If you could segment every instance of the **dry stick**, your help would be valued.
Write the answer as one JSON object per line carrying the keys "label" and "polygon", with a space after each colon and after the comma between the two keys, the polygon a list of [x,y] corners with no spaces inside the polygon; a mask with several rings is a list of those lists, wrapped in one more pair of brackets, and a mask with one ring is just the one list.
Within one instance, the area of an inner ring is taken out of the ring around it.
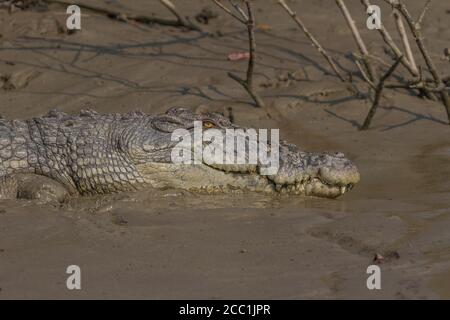
{"label": "dry stick", "polygon": [[185,19],[185,18],[180,15],[177,10],[174,4],[169,0],[159,0],[159,2],[167,8],[178,20],[182,25],[186,25],[188,24]]}
{"label": "dry stick", "polygon": [[[407,58],[398,47],[388,31],[385,27],[382,22],[378,30],[384,41],[391,49],[395,55],[396,59],[403,55],[402,62],[403,66],[409,71],[412,76],[416,78],[420,76],[417,67],[413,67],[413,66]],[[433,94],[428,90],[424,87],[425,88],[419,89],[422,93],[425,96],[429,99],[435,101],[437,100],[434,94]],[[362,4],[367,8],[372,4],[368,0],[361,0]]]}
{"label": "dry stick", "polygon": [[[381,35],[384,41],[392,50],[397,58],[403,55],[402,51],[400,50],[394,41],[387,29],[385,28],[383,23],[381,23],[380,28],[377,29]],[[418,68],[414,69],[413,68],[407,59],[406,56],[403,56],[402,63],[408,70],[413,76],[418,77],[419,75],[417,71],[417,69]],[[366,7],[366,9],[370,7],[371,3],[367,0],[361,0],[362,4]]]}
{"label": "dry stick", "polygon": [[[396,84],[386,84],[385,86],[386,88],[395,89],[404,89],[408,90],[413,89],[421,89],[423,88],[423,84],[412,85]],[[428,87],[426,88],[431,92],[436,92],[438,93],[442,91],[442,90],[449,91],[450,91],[450,87],[448,87],[443,84],[440,85],[440,86],[436,88],[432,88]]]}
{"label": "dry stick", "polygon": [[433,88],[428,86],[427,83],[428,82],[434,83],[434,80],[430,79],[431,81],[427,79],[424,80],[422,70],[419,66],[419,73],[420,75],[418,79],[410,81],[406,84],[397,84],[399,83],[391,84],[385,84],[386,89],[387,88],[391,88],[410,89],[416,89],[423,90],[425,87],[427,91],[432,92],[439,92],[442,90],[450,90],[450,87],[446,87],[445,81],[438,87]]}
{"label": "dry stick", "polygon": [[[229,77],[237,82],[242,85],[254,101],[256,106],[262,108],[266,108],[265,104],[261,97],[257,94],[254,88],[253,82],[253,78],[254,68],[256,56],[256,42],[254,33],[255,23],[252,7],[249,0],[244,0],[246,7],[247,11],[247,15],[241,14],[244,18],[247,16],[247,20],[242,19],[227,8],[219,1],[213,0],[216,4],[226,12],[239,21],[247,26],[248,35],[249,43],[249,50],[250,56],[246,75],[246,79],[243,79],[237,75],[230,72],[228,74]],[[237,5],[233,4],[232,6],[236,8]],[[270,116],[266,109],[267,114],[270,118]],[[242,9],[237,11],[241,12]]]}
{"label": "dry stick", "polygon": [[372,89],[376,90],[376,86],[373,82],[369,77],[360,63],[356,58],[355,60],[354,60],[357,67],[363,77],[363,78],[369,85]]}
{"label": "dry stick", "polygon": [[367,57],[370,58],[372,60],[376,61],[382,65],[389,67],[390,67],[390,64],[388,63],[380,57],[376,56],[372,54],[371,54]]}
{"label": "dry stick", "polygon": [[360,130],[366,130],[368,129],[373,118],[376,112],[380,102],[385,82],[393,73],[402,60],[402,57],[399,57],[396,61],[389,69],[380,79],[376,87],[375,95],[373,103],[371,108]]}
{"label": "dry stick", "polygon": [[[438,92],[443,89],[448,90],[449,88],[444,87],[438,88],[439,90],[435,88],[430,88],[424,83],[421,70],[419,68],[419,78],[411,81],[402,80],[408,83],[407,84],[391,83],[385,83],[384,87],[391,89],[400,89],[413,90],[415,89],[420,91],[425,92],[435,98],[432,92]],[[355,58],[354,61],[363,78],[374,91],[376,91],[377,87],[369,78],[367,74],[362,66],[358,60],[362,60],[361,57],[354,53],[353,54]],[[401,61],[404,61],[403,56],[401,55],[396,59],[401,59]]]}
{"label": "dry stick", "polygon": [[233,0],[228,0],[235,10],[243,17],[244,21],[248,21],[249,18],[242,8],[236,3],[233,2]]}
{"label": "dry stick", "polygon": [[[370,79],[363,67],[360,63],[359,60],[363,60],[356,54],[354,52],[353,55],[355,58],[355,60],[354,61],[364,80],[368,83],[369,87],[375,91],[375,93],[377,89],[377,85],[372,81]],[[398,58],[401,59],[401,57]]]}
{"label": "dry stick", "polygon": [[[196,31],[203,32],[200,27],[182,18],[180,21],[179,17],[181,16],[177,13],[177,20],[173,20],[161,18],[150,16],[140,15],[138,16],[126,14],[122,12],[116,11],[111,10],[85,4],[76,4],[80,7],[93,12],[100,14],[106,15],[108,18],[123,22],[127,22],[129,20],[144,24],[157,24],[166,26],[181,27],[191,30]],[[48,4],[70,5],[74,3],[66,1],[60,0],[42,0]],[[168,6],[161,1],[166,1],[168,4],[167,0],[160,0],[166,7]],[[172,14],[175,12],[171,10]]]}
{"label": "dry stick", "polygon": [[354,38],[363,57],[363,60],[371,80],[374,81],[378,78],[377,77],[375,70],[369,60],[368,55],[369,57],[369,52],[360,34],[352,17],[343,0],[336,0],[336,3],[342,12],[352,33]]}
{"label": "dry stick", "polygon": [[227,13],[237,20],[244,24],[248,23],[243,19],[237,15],[232,11],[225,6],[218,0],[213,0],[214,3]]}
{"label": "dry stick", "polygon": [[[421,26],[416,23],[413,19],[406,7],[401,1],[385,0],[401,13],[407,22],[419,48],[425,60],[427,66],[435,82],[436,88],[439,88],[442,84],[446,85],[437,71],[436,67],[424,43],[424,39],[421,30]],[[450,125],[450,98],[449,94],[445,89],[439,92],[445,107]]]}
{"label": "dry stick", "polygon": [[247,83],[250,88],[253,88],[253,79],[254,63],[256,51],[256,43],[254,33],[255,23],[251,5],[249,1],[245,1],[246,7],[247,7],[248,17],[247,23],[248,35],[250,46],[249,45],[250,52],[250,56],[247,73]]}
{"label": "dry stick", "polygon": [[248,15],[247,26],[249,42],[249,46],[250,56],[247,71],[246,80],[242,80],[237,76],[232,73],[227,73],[230,77],[239,83],[241,83],[253,99],[255,102],[257,107],[265,108],[265,103],[254,90],[253,82],[253,78],[254,68],[256,56],[256,42],[254,33],[255,23],[252,8],[250,2],[247,0],[245,0],[245,4],[247,8]]}
{"label": "dry stick", "polygon": [[404,50],[406,55],[405,59],[407,59],[411,65],[411,66],[414,71],[414,73],[418,73],[418,70],[413,53],[412,52],[407,33],[405,27],[403,23],[403,20],[400,14],[397,10],[393,10],[393,13],[397,28],[399,34],[401,38]]}
{"label": "dry stick", "polygon": [[278,2],[286,11],[292,18],[301,29],[311,42],[314,47],[322,54],[340,80],[344,82],[348,82],[348,80],[342,75],[333,59],[310,32],[303,22],[292,9],[288,6],[284,0],[278,0]]}
{"label": "dry stick", "polygon": [[421,26],[424,18],[427,12],[431,6],[432,0],[427,0],[427,2],[424,7],[421,13],[417,22],[417,25]]}

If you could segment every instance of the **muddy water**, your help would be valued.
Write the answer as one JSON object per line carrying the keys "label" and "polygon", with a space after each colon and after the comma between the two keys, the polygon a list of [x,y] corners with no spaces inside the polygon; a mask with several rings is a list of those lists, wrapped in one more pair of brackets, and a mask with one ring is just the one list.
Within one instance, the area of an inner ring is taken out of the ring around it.
{"label": "muddy water", "polygon": [[[392,173],[385,188],[378,188],[375,167],[369,163],[367,171],[363,158],[360,162],[363,180],[354,190],[335,200],[306,197],[273,196],[251,193],[204,195],[179,190],[151,191],[72,199],[61,205],[43,205],[21,200],[0,202],[0,256],[2,260],[1,297],[76,297],[217,298],[448,298],[450,261],[450,211],[447,178],[449,174],[447,144],[417,150],[413,160],[388,162],[383,170]],[[70,264],[80,265],[86,277],[86,289],[75,295],[64,288],[65,268]],[[382,291],[371,291],[366,288],[366,269],[376,254],[381,255]]]}
{"label": "muddy water", "polygon": [[[72,199],[61,205],[43,205],[21,200],[0,202],[0,256],[2,260],[0,297],[35,297],[176,298],[392,298],[400,299],[421,298],[448,298],[450,290],[449,272],[450,268],[450,203],[448,184],[448,144],[441,143],[415,151],[413,156],[386,163],[383,172],[391,172],[386,187],[378,188],[376,167],[360,158],[362,181],[354,190],[335,200],[304,197],[270,196],[252,193],[239,193],[224,195],[209,195],[192,193],[180,190],[151,191]],[[65,289],[65,268],[72,263],[81,266],[85,276],[85,289],[75,294]],[[366,286],[366,269],[376,254],[381,255],[382,291],[369,291]]]}

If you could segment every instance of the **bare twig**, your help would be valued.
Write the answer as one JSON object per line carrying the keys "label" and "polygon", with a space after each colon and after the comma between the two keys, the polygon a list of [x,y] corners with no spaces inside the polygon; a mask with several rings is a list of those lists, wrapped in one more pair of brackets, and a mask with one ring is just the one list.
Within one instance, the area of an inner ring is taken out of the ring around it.
{"label": "bare twig", "polygon": [[380,79],[376,87],[374,100],[371,108],[360,130],[366,130],[368,129],[373,118],[378,108],[381,99],[382,93],[383,90],[385,85],[385,81],[391,76],[397,67],[400,63],[403,57],[399,57],[396,61],[389,69]]}
{"label": "bare twig", "polygon": [[[386,83],[385,88],[394,89],[404,89],[408,90],[413,89],[421,89],[425,86],[422,83],[421,84],[411,85],[413,84],[407,85],[409,84],[387,84]],[[443,84],[439,85],[441,86],[435,88],[431,87],[426,87],[426,89],[432,92],[440,93],[440,92],[444,90],[446,91],[450,91],[450,87],[446,86]]]}
{"label": "bare twig", "polygon": [[[132,21],[144,24],[157,24],[167,26],[180,27],[185,28],[190,30],[202,32],[201,28],[181,16],[177,11],[175,6],[168,0],[160,0],[160,2],[168,8],[175,15],[177,19],[173,20],[150,16],[140,15],[135,15],[127,14],[123,12],[115,11],[91,5],[83,4],[76,4],[81,8],[100,14],[107,16],[108,18],[123,22]],[[66,6],[74,3],[62,0],[42,0],[45,2],[51,4],[57,4]]]}
{"label": "bare twig", "polygon": [[343,0],[336,0],[336,3],[343,14],[351,31],[354,38],[363,57],[364,63],[371,81],[375,81],[377,78],[376,72],[368,58],[369,52],[361,36],[351,15],[348,9]]}
{"label": "bare twig", "polygon": [[261,97],[257,94],[255,92],[248,82],[240,77],[230,72],[229,71],[228,76],[240,84],[241,84],[251,97],[254,101],[257,107],[265,108],[265,104]]}
{"label": "bare twig", "polygon": [[245,20],[243,21],[248,21],[249,17],[248,16],[245,12],[237,3],[233,2],[233,0],[229,0],[230,3],[234,8],[242,17]]}
{"label": "bare twig", "polygon": [[306,26],[303,22],[293,10],[288,6],[284,0],[278,0],[278,2],[292,18],[301,29],[311,42],[314,47],[322,54],[341,81],[345,82],[349,81],[340,73],[339,69],[333,59],[321,45],[315,37],[311,34]]}
{"label": "bare twig", "polygon": [[[193,24],[180,14],[179,13],[175,5],[169,0],[159,0],[161,4],[165,6],[177,19],[180,25],[183,26],[190,28],[192,28]],[[197,26],[193,26],[196,28],[197,28]]]}
{"label": "bare twig", "polygon": [[247,6],[248,16],[247,25],[249,42],[250,56],[247,73],[247,84],[248,84],[250,88],[253,88],[253,76],[255,59],[256,51],[256,43],[254,33],[255,23],[251,5],[249,1],[247,0],[245,2],[246,8]]}
{"label": "bare twig", "polygon": [[450,90],[450,87],[446,86],[445,80],[443,79],[444,83],[443,83],[438,87],[430,87],[429,83],[433,84],[435,80],[431,79],[424,79],[422,69],[423,68],[419,67],[419,77],[410,81],[406,81],[406,83],[396,83],[392,84],[390,83],[386,83],[385,86],[386,88],[397,89],[403,89],[410,90],[412,89],[425,90],[428,92],[439,92],[442,90]]}
{"label": "bare twig", "polygon": [[[256,106],[265,109],[265,103],[255,90],[253,82],[253,78],[256,55],[256,42],[254,33],[255,23],[253,12],[250,0],[243,0],[246,7],[247,14],[238,5],[231,1],[230,2],[235,9],[237,11],[241,14],[242,18],[240,17],[217,0],[213,0],[217,5],[234,18],[242,23],[246,25],[248,34],[249,44],[249,50],[250,56],[246,75],[246,79],[243,79],[237,75],[230,72],[228,76],[243,86],[243,87],[248,93],[254,101]],[[246,16],[248,19],[244,20]],[[266,109],[267,114],[270,116],[269,114]]]}
{"label": "bare twig", "polygon": [[[413,77],[417,78],[419,75],[417,67],[415,65],[413,66],[407,58],[398,47],[388,31],[382,22],[378,30],[384,41],[392,50],[396,58],[397,58],[403,55],[402,61],[402,65],[406,68]],[[424,96],[431,100],[436,101],[437,99],[435,95],[424,87],[418,90],[422,93],[423,97]],[[367,8],[372,4],[368,0],[361,0],[362,4]],[[409,46],[409,41],[408,44]]]}
{"label": "bare twig", "polygon": [[375,90],[376,89],[376,85],[374,83],[369,77],[364,69],[357,58],[355,56],[355,60],[354,60],[357,67],[364,79],[369,85],[371,88]]}
{"label": "bare twig", "polygon": [[418,19],[417,24],[419,26],[421,26],[424,18],[428,10],[431,6],[432,2],[432,0],[427,0],[427,1]]}
{"label": "bare twig", "polygon": [[[385,27],[383,23],[381,22],[380,28],[377,29],[381,35],[384,41],[391,49],[395,55],[396,59],[397,58],[403,55],[403,54],[396,44],[388,31]],[[418,75],[417,70],[414,70],[405,56],[403,56],[402,63],[409,71],[413,76],[417,77]],[[361,0],[362,4],[366,7],[366,10],[372,4],[367,0]]]}
{"label": "bare twig", "polygon": [[231,16],[237,20],[244,24],[246,24],[246,20],[245,20],[240,17],[239,16],[224,5],[218,0],[213,0],[214,3]]}
{"label": "bare twig", "polygon": [[418,72],[417,64],[416,64],[414,56],[412,52],[407,33],[403,23],[403,20],[400,14],[397,10],[393,10],[393,15],[396,23],[397,29],[402,41],[403,46],[405,53],[405,59],[407,59],[413,70],[416,75]]}
{"label": "bare twig", "polygon": [[[402,63],[404,67],[408,70],[411,75],[416,78],[419,77],[418,69],[414,63],[414,67],[407,58],[398,47],[388,31],[382,22],[378,30],[384,41],[392,50],[396,59],[402,55],[403,55]],[[424,96],[431,100],[436,101],[437,99],[435,95],[424,87],[418,90],[422,93],[423,97]],[[367,9],[371,4],[368,0],[360,0]],[[409,47],[409,42],[407,42],[407,43]]]}
{"label": "bare twig", "polygon": [[390,67],[391,64],[390,64],[380,57],[376,56],[372,54],[368,55],[368,58],[379,63],[380,64],[386,67]]}
{"label": "bare twig", "polygon": [[[383,0],[391,5],[401,13],[407,22],[410,29],[415,39],[417,45],[420,51],[423,56],[426,63],[427,67],[431,74],[434,80],[436,88],[440,88],[441,84],[445,84],[442,78],[437,71],[436,67],[424,43],[420,25],[415,22],[409,12],[405,4],[400,0]],[[448,118],[450,125],[450,98],[449,94],[446,90],[442,90],[440,93],[441,98],[446,110]]]}

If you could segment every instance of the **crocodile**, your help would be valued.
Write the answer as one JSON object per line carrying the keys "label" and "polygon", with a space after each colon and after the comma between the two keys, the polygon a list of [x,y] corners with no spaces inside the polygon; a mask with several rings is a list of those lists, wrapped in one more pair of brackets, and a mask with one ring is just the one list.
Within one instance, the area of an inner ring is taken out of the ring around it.
{"label": "crocodile", "polygon": [[196,113],[186,108],[174,107],[162,114],[151,115],[138,111],[121,114],[100,114],[92,110],[82,110],[78,115],[70,115],[54,109],[44,116],[25,120],[12,120],[0,119],[0,198],[7,199],[14,198],[37,199],[63,202],[67,197],[125,192],[154,188],[161,189],[173,188],[206,193],[246,191],[276,194],[301,195],[334,198],[342,195],[359,182],[360,176],[356,166],[341,153],[311,153],[302,151],[295,145],[283,141],[279,141],[279,164],[276,172],[270,175],[261,175],[262,164],[214,165],[203,162],[195,164],[173,163],[171,155],[177,143],[171,138],[175,130],[183,129],[190,133],[194,131],[193,121],[200,121],[206,131],[212,128],[222,131],[232,128],[240,128],[220,113]]}

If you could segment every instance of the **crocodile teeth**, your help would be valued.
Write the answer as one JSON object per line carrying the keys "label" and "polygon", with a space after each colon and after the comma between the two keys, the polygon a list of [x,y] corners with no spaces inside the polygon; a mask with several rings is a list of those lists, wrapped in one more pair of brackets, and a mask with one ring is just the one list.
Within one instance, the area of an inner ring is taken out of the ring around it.
{"label": "crocodile teeth", "polygon": [[296,186],[296,191],[301,192],[305,191],[304,190],[304,184],[302,183],[298,184]]}
{"label": "crocodile teeth", "polygon": [[343,194],[345,193],[347,189],[346,186],[341,186],[340,189],[340,193]]}

